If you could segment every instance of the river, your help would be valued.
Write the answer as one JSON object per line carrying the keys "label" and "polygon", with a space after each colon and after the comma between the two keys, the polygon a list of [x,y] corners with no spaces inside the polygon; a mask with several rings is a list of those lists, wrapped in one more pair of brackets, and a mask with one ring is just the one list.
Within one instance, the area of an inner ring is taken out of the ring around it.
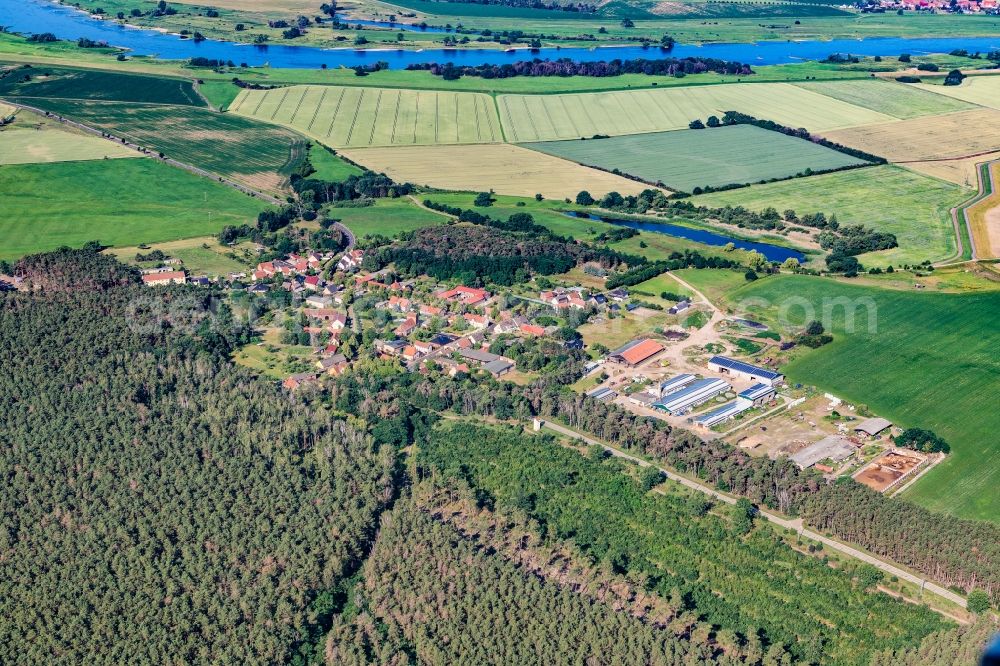
{"label": "river", "polygon": [[[518,49],[513,51],[487,49],[367,50],[286,45],[259,46],[211,40],[197,42],[160,31],[125,27],[114,21],[92,19],[83,12],[45,0],[0,0],[0,23],[10,31],[27,34],[49,32],[60,38],[73,40],[84,37],[129,49],[132,54],[183,60],[195,56],[257,66],[266,65],[278,68],[316,69],[322,67],[354,66],[385,60],[394,68],[425,62],[451,62],[461,65],[499,64],[539,58],[570,58],[583,61],[664,57],[658,48],[627,47]],[[897,55],[903,52],[914,54],[949,51],[961,48],[974,52],[1000,49],[1000,36],[995,37],[931,38],[875,38],[860,40],[801,41],[692,45],[677,44],[669,54],[675,57],[709,57],[758,65],[780,64],[824,58],[832,53],[850,53],[858,55]],[[313,26],[311,30],[328,30],[323,26]]]}
{"label": "river", "polygon": [[768,243],[743,240],[715,232],[667,223],[640,221],[599,216],[582,213],[568,212],[567,216],[594,220],[647,232],[658,233],[719,247],[732,243],[736,248],[757,251],[764,255],[768,260],[780,263],[791,257],[802,263],[806,262],[806,255],[795,249]]}

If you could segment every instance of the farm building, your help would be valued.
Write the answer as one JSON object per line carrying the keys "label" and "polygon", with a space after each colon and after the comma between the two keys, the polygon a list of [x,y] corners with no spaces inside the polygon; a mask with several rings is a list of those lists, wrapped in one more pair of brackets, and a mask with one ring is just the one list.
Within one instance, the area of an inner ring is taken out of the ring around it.
{"label": "farm building", "polygon": [[608,358],[610,362],[618,363],[630,367],[635,367],[645,361],[659,353],[664,349],[663,345],[656,341],[648,338],[634,340],[619,348],[609,353]]}
{"label": "farm building", "polygon": [[838,462],[845,459],[855,452],[855,447],[850,441],[839,435],[830,435],[791,456],[791,460],[797,464],[801,469],[806,469],[827,458]]}
{"label": "farm building", "polygon": [[495,377],[499,377],[506,374],[511,371],[514,365],[510,360],[501,357],[493,361],[484,364],[482,368],[493,375]]}
{"label": "farm building", "polygon": [[184,284],[186,281],[186,275],[184,271],[165,271],[161,272],[148,274],[142,276],[143,283],[149,286],[155,286],[173,284]]}
{"label": "farm building", "polygon": [[600,402],[608,402],[617,397],[617,393],[609,387],[599,387],[586,392],[585,395]]}
{"label": "farm building", "polygon": [[662,399],[665,396],[683,389],[697,379],[696,375],[688,374],[682,374],[663,381],[659,384],[658,391],[658,397]]}
{"label": "farm building", "polygon": [[655,407],[664,411],[673,416],[682,415],[692,408],[707,401],[731,388],[724,380],[712,378],[706,378],[693,381],[683,389],[670,394],[653,405]]}
{"label": "farm building", "polygon": [[668,309],[668,314],[677,314],[683,311],[688,309],[691,305],[690,301],[685,300],[677,303],[673,306]]}
{"label": "farm building", "polygon": [[868,437],[874,438],[884,431],[892,426],[891,422],[883,418],[868,418],[854,427],[854,432],[859,433]]}
{"label": "farm building", "polygon": [[744,362],[722,356],[713,356],[708,362],[709,369],[717,372],[746,378],[773,386],[784,380],[783,376],[779,373]]}
{"label": "farm building", "polygon": [[714,426],[738,415],[750,409],[754,404],[739,397],[738,399],[725,404],[694,419],[695,423],[706,428],[710,428]]}
{"label": "farm building", "polygon": [[753,406],[761,405],[773,399],[776,393],[774,388],[768,384],[758,383],[739,393],[738,397],[749,402]]}

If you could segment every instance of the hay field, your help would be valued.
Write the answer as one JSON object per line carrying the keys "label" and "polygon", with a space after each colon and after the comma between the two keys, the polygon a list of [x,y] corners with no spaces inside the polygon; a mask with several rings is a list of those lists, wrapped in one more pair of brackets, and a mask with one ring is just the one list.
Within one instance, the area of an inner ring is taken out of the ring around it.
{"label": "hay field", "polygon": [[290,127],[333,147],[349,147],[486,143],[502,141],[502,136],[492,99],[486,94],[371,88],[302,85],[268,90],[243,90],[229,107],[230,111],[249,117]]}
{"label": "hay field", "polygon": [[867,125],[823,133],[831,140],[900,162],[922,161],[939,158],[963,157],[1000,150],[1000,111],[992,109],[977,109],[938,116],[924,117],[890,123]]}
{"label": "hay field", "polygon": [[972,194],[970,190],[935,178],[927,177],[893,165],[886,165],[783,181],[697,196],[690,200],[695,204],[712,206],[741,205],[754,210],[762,210],[770,206],[778,210],[793,209],[798,213],[823,212],[828,216],[835,214],[841,224],[860,224],[896,235],[899,247],[887,251],[862,255],[858,259],[866,266],[898,266],[904,263],[918,263],[926,259],[935,261],[952,256],[957,248],[949,210]]}
{"label": "hay field", "polygon": [[962,100],[935,94],[904,84],[877,79],[798,83],[794,84],[798,87],[858,106],[884,113],[899,119],[906,119],[929,115],[935,115],[973,109],[974,106]]}
{"label": "hay field", "polygon": [[487,144],[471,146],[400,147],[352,149],[340,152],[346,157],[373,170],[385,173],[397,181],[406,181],[448,190],[483,191],[491,188],[500,194],[530,197],[539,192],[547,198],[574,197],[582,189],[601,195],[613,190],[623,194],[635,194],[650,186],[548,155],[508,144]]}
{"label": "hay field", "polygon": [[850,104],[786,83],[731,84],[656,90],[642,90],[595,93],[551,95],[501,95],[497,99],[507,141],[523,142],[587,138],[597,134],[614,135],[655,132],[686,128],[691,121],[733,110],[776,121],[786,125],[820,131],[896,120],[891,116]]}
{"label": "hay field", "polygon": [[140,153],[110,141],[94,136],[46,128],[41,130],[29,129],[10,129],[0,132],[0,165],[4,165],[122,158],[141,157]]}
{"label": "hay field", "polygon": [[16,111],[15,107],[11,106],[0,101],[0,118],[4,118],[11,115]]}
{"label": "hay field", "polygon": [[984,76],[971,76],[967,78],[958,86],[948,86],[929,84],[915,84],[920,88],[940,95],[962,100],[984,106],[1000,109],[1000,75],[986,75]]}
{"label": "hay field", "polygon": [[749,183],[792,176],[808,169],[815,171],[831,170],[867,162],[808,141],[749,125],[739,125],[699,130],[685,130],[648,134],[619,136],[600,140],[572,140],[526,144],[530,148],[588,165],[610,170],[614,169],[653,182],[663,182],[669,187],[689,192],[698,187]]}
{"label": "hay field", "polygon": [[1000,159],[1000,151],[972,157],[941,160],[935,160],[911,162],[906,162],[905,167],[920,173],[938,178],[966,187],[975,188],[978,178],[977,165],[981,163]]}

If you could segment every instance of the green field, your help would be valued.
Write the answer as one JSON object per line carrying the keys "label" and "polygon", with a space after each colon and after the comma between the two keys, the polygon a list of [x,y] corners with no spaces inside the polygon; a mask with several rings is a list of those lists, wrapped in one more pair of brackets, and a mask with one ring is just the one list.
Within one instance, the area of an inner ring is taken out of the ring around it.
{"label": "green field", "polygon": [[645,133],[686,128],[691,121],[734,110],[795,127],[804,127],[816,131],[891,121],[891,116],[836,100],[792,85],[781,83],[736,83],[728,85],[693,86],[685,88],[562,95],[500,95],[497,100],[507,141],[524,142],[587,138],[600,134],[609,135]]}
{"label": "green field", "polygon": [[310,177],[328,181],[341,181],[352,175],[360,175],[363,170],[338,157],[329,149],[319,144],[313,144],[309,151],[309,159],[315,171]]}
{"label": "green field", "polygon": [[303,138],[288,130],[237,116],[191,107],[67,101],[61,100],[33,100],[34,105],[122,137],[151,150],[222,176],[228,177],[260,190],[277,191],[305,153],[307,143]]}
{"label": "green field", "polygon": [[205,101],[194,89],[190,80],[95,70],[57,67],[37,66],[0,79],[0,96],[75,99],[81,100],[129,102],[205,106]]}
{"label": "green field", "polygon": [[911,85],[891,82],[876,79],[870,80],[830,81],[814,83],[797,83],[796,86],[848,103],[870,109],[901,119],[905,119],[928,115],[935,115],[974,108],[970,104],[922,90]]}
{"label": "green field", "polygon": [[698,204],[711,206],[742,205],[755,210],[773,207],[778,210],[793,209],[798,213],[823,212],[827,215],[835,214],[841,224],[859,224],[896,234],[899,247],[885,252],[862,255],[860,259],[864,265],[881,266],[943,259],[955,254],[956,244],[948,209],[968,196],[969,190],[935,178],[917,174],[895,166],[887,165],[761,185],[698,196],[692,200]]}
{"label": "green field", "polygon": [[420,207],[408,198],[398,198],[396,199],[377,199],[373,205],[359,208],[329,208],[326,214],[327,218],[339,219],[360,238],[370,235],[381,235],[392,237],[401,232],[414,230],[423,227],[443,223],[448,218],[440,214]]}
{"label": "green field", "polygon": [[502,137],[492,100],[483,94],[323,86],[293,86],[270,90],[244,90],[229,107],[231,111],[245,116],[293,128],[330,146],[345,147],[471,143],[488,143],[500,141]]}
{"label": "green field", "polygon": [[0,166],[0,198],[4,204],[0,209],[0,258],[10,259],[67,245],[77,247],[90,240],[98,240],[107,245],[124,246],[211,234],[225,226],[252,223],[263,206],[261,202],[229,188],[150,159],[124,159],[9,166]]}
{"label": "green field", "polygon": [[0,132],[0,165],[123,158],[136,158],[142,156],[138,152],[110,141],[94,136],[47,127],[43,129],[8,129]]}
{"label": "green field", "polygon": [[[766,299],[770,307],[752,306],[747,312],[775,325],[783,304],[793,326],[805,324],[804,303],[810,303],[818,319],[822,315],[824,299],[845,299],[858,306],[854,333],[844,333],[844,307],[833,309],[832,328],[836,341],[815,351],[810,351],[782,368],[790,380],[818,386],[850,401],[868,405],[873,411],[903,427],[920,427],[933,430],[952,444],[952,454],[905,493],[907,498],[931,508],[965,517],[1000,521],[1000,438],[1000,411],[996,408],[1000,374],[1000,357],[996,352],[996,313],[1000,312],[1000,292],[964,295],[907,292],[863,287],[806,276],[781,276],[761,280],[731,294],[728,300],[735,305],[748,298]],[[877,330],[869,333],[865,301],[877,306]]]}
{"label": "green field", "polygon": [[805,140],[749,125],[737,125],[715,128],[620,136],[599,140],[558,141],[526,144],[531,148],[587,165],[609,170],[616,169],[650,182],[661,182],[671,189],[690,192],[696,187],[742,184],[789,177],[808,170],[826,171],[866,162]]}

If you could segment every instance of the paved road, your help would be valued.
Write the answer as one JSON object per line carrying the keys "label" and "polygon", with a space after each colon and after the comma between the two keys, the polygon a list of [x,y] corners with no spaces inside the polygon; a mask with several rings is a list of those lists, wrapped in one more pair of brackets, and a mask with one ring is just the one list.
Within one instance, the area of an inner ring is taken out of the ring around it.
{"label": "paved road", "polygon": [[348,252],[356,245],[356,238],[353,232],[347,227],[339,222],[335,222],[332,226],[337,229],[346,237],[348,242],[346,248],[342,251]]}
{"label": "paved road", "polygon": [[123,138],[114,136],[102,130],[58,115],[39,108],[34,107],[18,102],[8,101],[7,103],[45,116],[81,130],[135,150],[149,157],[182,169],[199,176],[211,179],[251,196],[275,205],[282,205],[282,201],[270,195],[255,190],[239,183],[189,164],[181,162],[170,157],[161,157],[156,153]]}
{"label": "paved road", "polygon": [[[802,519],[787,519],[769,511],[758,508],[758,513],[780,527],[794,530],[805,537],[822,543],[828,547],[870,564],[889,574],[916,584],[935,594],[965,608],[967,600],[949,590],[853,547],[831,539],[804,527]],[[628,454],[602,441],[581,434],[555,423],[544,421],[543,426],[568,437],[582,440],[588,444],[601,446],[614,456],[634,462],[644,467],[652,464],[644,460]],[[718,491],[710,487],[678,475],[672,471],[664,468],[658,468],[669,478],[687,487],[704,493],[726,503],[735,504],[736,498]]]}

